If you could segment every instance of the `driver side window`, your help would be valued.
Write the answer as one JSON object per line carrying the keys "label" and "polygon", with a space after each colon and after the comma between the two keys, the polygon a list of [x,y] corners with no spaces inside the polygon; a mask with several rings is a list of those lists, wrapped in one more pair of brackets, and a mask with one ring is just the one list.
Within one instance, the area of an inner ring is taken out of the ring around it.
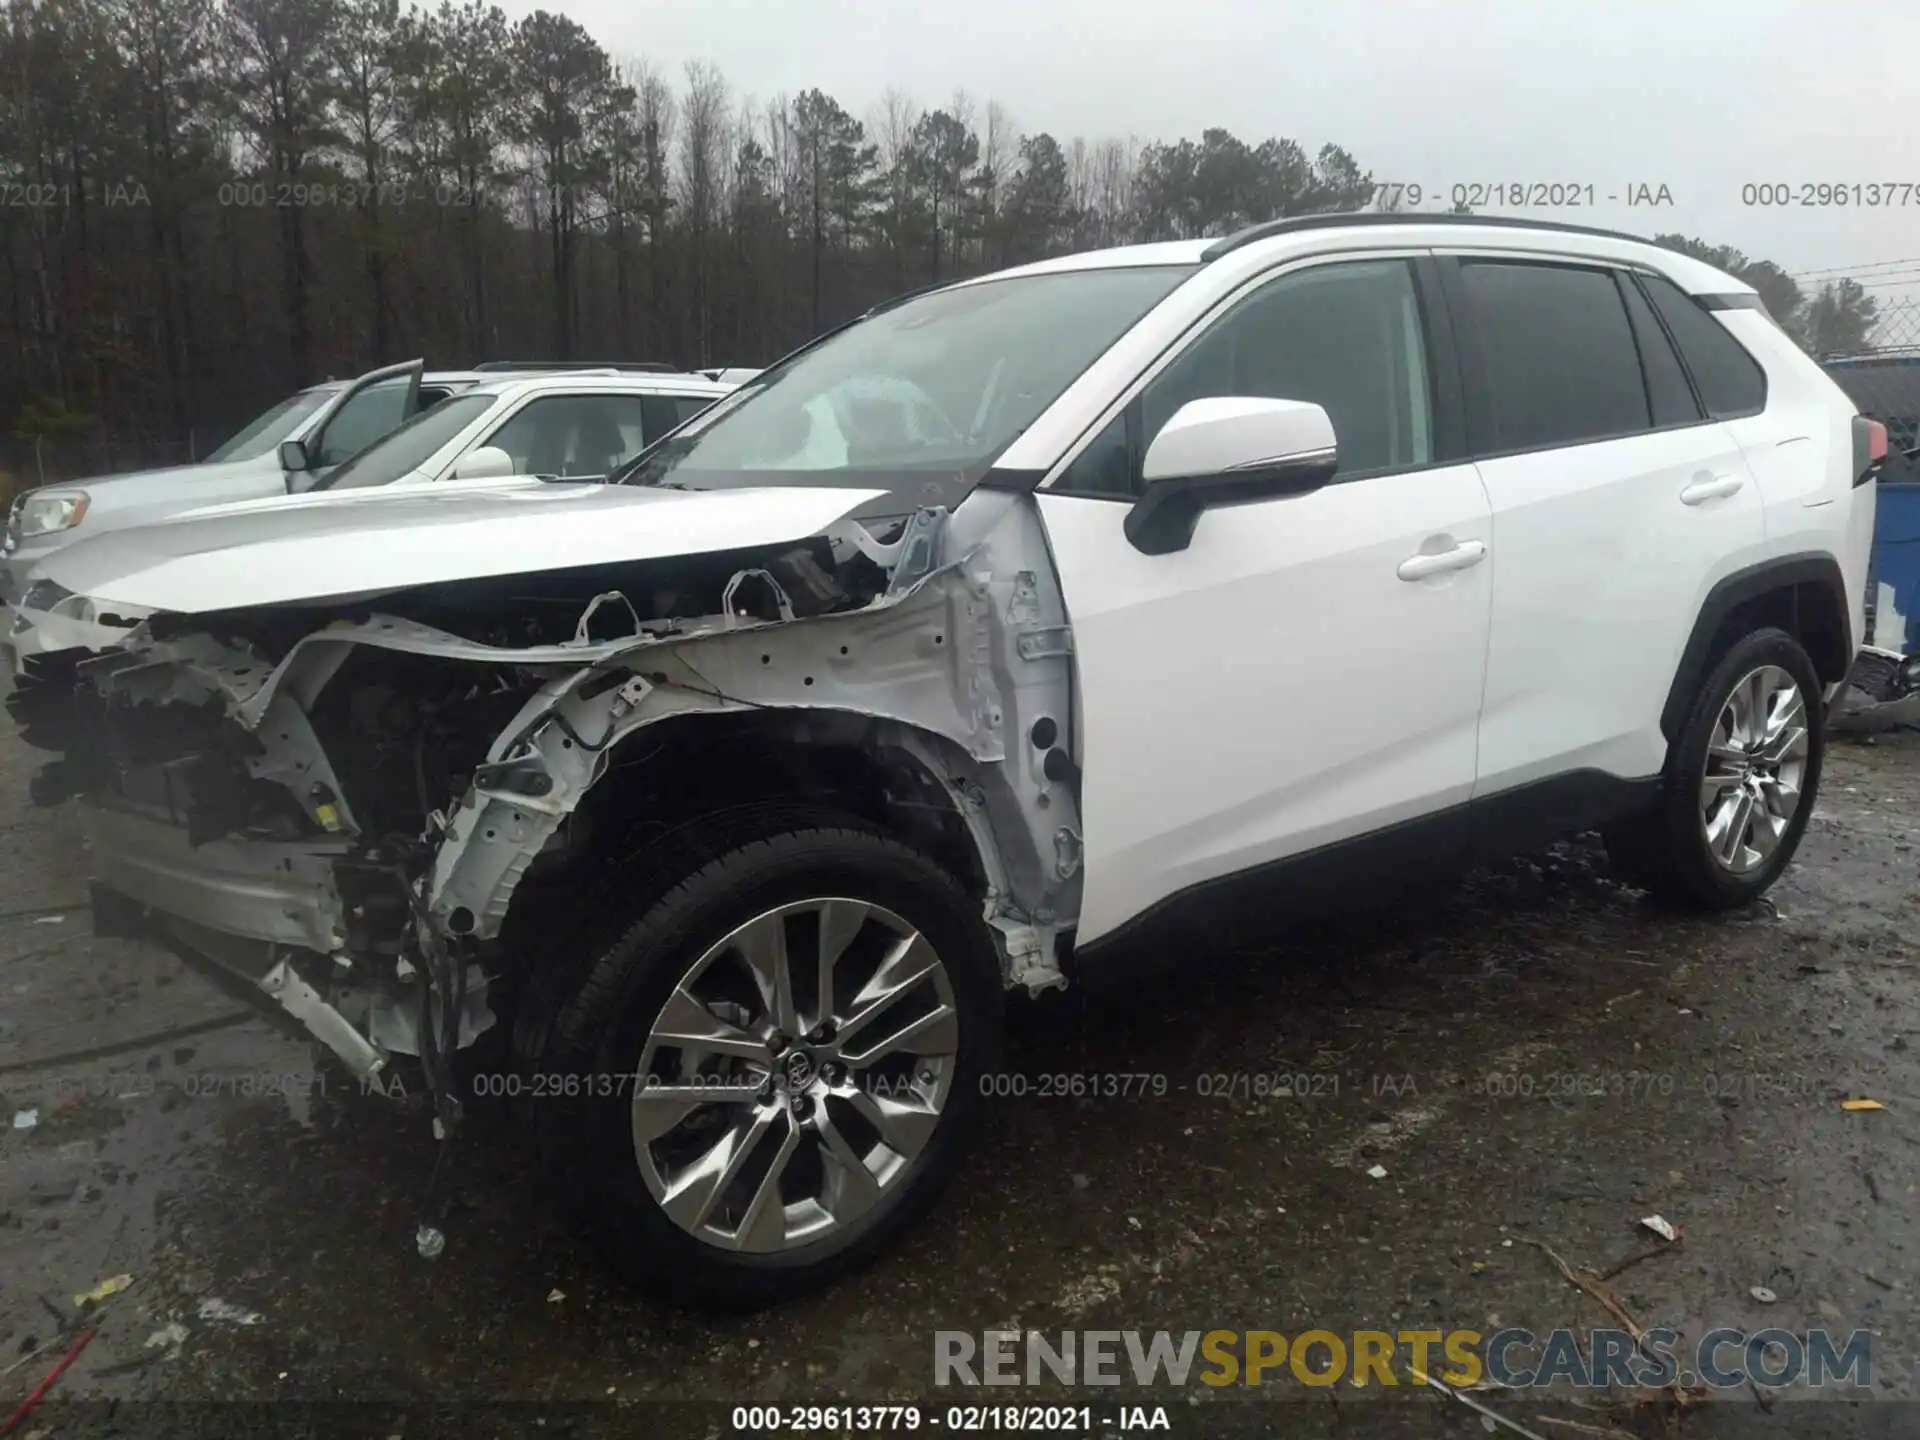
{"label": "driver side window", "polygon": [[[325,424],[315,468],[323,468],[341,464],[393,431],[405,420],[410,381],[396,380],[375,384],[349,398]],[[427,402],[423,394],[420,404],[424,409]]]}
{"label": "driver side window", "polygon": [[1056,491],[1126,497],[1138,495],[1142,459],[1154,437],[1180,407],[1193,400],[1229,396],[1297,400],[1320,404],[1332,420],[1339,449],[1338,479],[1428,464],[1433,458],[1432,402],[1425,337],[1409,261],[1389,260],[1319,266],[1273,280],[1236,304],[1146,386],[1059,476]]}

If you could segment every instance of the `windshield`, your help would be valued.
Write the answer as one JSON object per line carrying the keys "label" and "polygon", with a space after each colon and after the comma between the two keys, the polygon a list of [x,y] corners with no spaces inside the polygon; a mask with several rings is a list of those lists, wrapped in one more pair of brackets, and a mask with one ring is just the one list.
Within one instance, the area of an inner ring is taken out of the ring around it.
{"label": "windshield", "polygon": [[754,379],[642,456],[618,479],[623,483],[705,489],[782,485],[830,485],[916,491],[915,504],[954,503],[988,470],[994,459],[1104,351],[1190,274],[1191,267],[1127,267],[1021,276],[942,290],[907,301],[860,322]]}
{"label": "windshield", "polygon": [[497,395],[469,393],[448,398],[422,411],[311,486],[313,490],[364,488],[390,485],[421,466],[468,425],[496,403]]}
{"label": "windshield", "polygon": [[256,459],[273,452],[285,440],[291,437],[301,424],[338,392],[333,389],[314,389],[300,392],[282,401],[259,416],[206,457],[202,464]]}

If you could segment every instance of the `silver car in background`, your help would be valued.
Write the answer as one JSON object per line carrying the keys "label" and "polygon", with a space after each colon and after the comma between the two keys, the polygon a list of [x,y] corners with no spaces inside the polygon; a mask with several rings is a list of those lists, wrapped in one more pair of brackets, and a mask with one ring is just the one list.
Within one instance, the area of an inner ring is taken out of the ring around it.
{"label": "silver car in background", "polygon": [[659,363],[490,361],[468,370],[428,372],[418,359],[376,369],[351,381],[329,381],[303,389],[262,413],[199,463],[105,475],[38,487],[15,498],[0,549],[0,602],[17,608],[34,565],[83,535],[158,519],[206,506],[302,492],[422,410],[478,384],[525,374],[632,374],[701,380]]}
{"label": "silver car in background", "polygon": [[[377,369],[352,381],[325,382],[302,390],[270,407],[199,463],[90,477],[26,490],[14,500],[0,552],[0,601],[18,606],[33,566],[82,535],[154,519],[211,504],[285,494],[304,487],[303,478],[322,475],[397,427],[418,410],[486,378],[484,372],[426,372],[418,360]],[[295,458],[301,473],[287,469],[287,461]]]}
{"label": "silver car in background", "polygon": [[[330,493],[446,482],[504,481],[514,477],[602,479],[643,449],[737,388],[697,374],[611,367],[558,366],[546,373],[493,373],[420,387],[430,401],[343,463],[318,468],[307,465],[307,441],[280,441],[280,465],[287,481],[261,493],[125,507],[114,525],[70,527],[54,537],[64,544],[104,530],[165,521],[179,514],[229,513],[285,504],[315,504]],[[31,683],[35,665],[68,650],[80,655],[119,643],[127,616],[99,617],[88,599],[73,595],[51,580],[29,573],[0,642],[0,661],[23,683]]]}

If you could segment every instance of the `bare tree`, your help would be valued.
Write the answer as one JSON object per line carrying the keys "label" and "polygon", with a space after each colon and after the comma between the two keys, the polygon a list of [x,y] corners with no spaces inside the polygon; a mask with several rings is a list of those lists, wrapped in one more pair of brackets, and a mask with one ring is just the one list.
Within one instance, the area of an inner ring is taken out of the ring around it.
{"label": "bare tree", "polygon": [[406,115],[398,75],[413,57],[408,54],[415,29],[410,16],[404,16],[398,0],[343,0],[337,95],[342,145],[359,180],[354,203],[362,219],[364,267],[367,279],[373,353],[384,357],[391,353],[393,308],[387,280],[388,240],[382,214],[395,171],[393,151]]}
{"label": "bare tree", "polygon": [[891,88],[886,91],[869,127],[877,140],[884,192],[882,228],[891,255],[890,280],[895,289],[905,283],[906,257],[911,247],[911,231],[915,208],[915,165],[917,150],[915,136],[923,115],[918,104],[903,92]]}
{"label": "bare tree", "polygon": [[709,245],[725,186],[731,101],[728,84],[714,64],[698,61],[688,63],[677,171],[682,213],[686,224],[693,278],[691,296],[696,350],[702,364],[711,362],[712,346]]}
{"label": "bare tree", "polygon": [[978,260],[983,267],[993,266],[1004,258],[1005,237],[1001,219],[1003,195],[1011,176],[1019,150],[1020,136],[1012,116],[999,101],[989,100],[981,132],[979,168],[975,184],[978,200],[977,228],[979,240]]}
{"label": "bare tree", "polygon": [[302,196],[309,163],[332,139],[332,99],[337,90],[338,34],[342,14],[326,0],[225,0],[226,71],[230,84],[222,92],[238,117],[279,213],[285,302],[294,380],[303,384],[313,378],[313,338],[310,305],[310,260],[306,250],[306,216],[310,208]]}

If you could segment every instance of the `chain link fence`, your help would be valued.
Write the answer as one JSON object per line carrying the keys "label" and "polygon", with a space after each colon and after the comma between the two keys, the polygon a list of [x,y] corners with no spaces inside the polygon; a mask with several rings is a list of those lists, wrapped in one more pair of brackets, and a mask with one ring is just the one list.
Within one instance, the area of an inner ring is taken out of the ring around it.
{"label": "chain link fence", "polygon": [[1882,477],[1887,484],[1920,483],[1920,468],[1909,454],[1920,442],[1920,297],[1877,298],[1865,321],[1863,341],[1843,353],[1821,355],[1821,363],[1863,413],[1883,422],[1888,428],[1889,453]]}

